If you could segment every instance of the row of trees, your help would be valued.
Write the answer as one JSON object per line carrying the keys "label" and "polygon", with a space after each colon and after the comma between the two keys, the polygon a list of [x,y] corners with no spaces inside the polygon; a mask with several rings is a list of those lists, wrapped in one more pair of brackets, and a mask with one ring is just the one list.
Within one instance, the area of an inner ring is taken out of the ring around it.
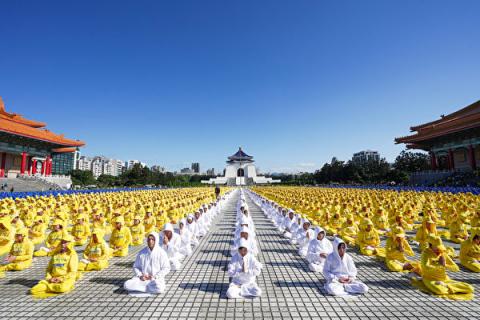
{"label": "row of trees", "polygon": [[379,161],[371,161],[364,163],[356,163],[352,161],[340,161],[334,157],[330,163],[325,163],[321,169],[311,173],[305,173],[294,175],[283,175],[278,177],[285,184],[292,184],[301,185],[341,183],[344,184],[384,184],[389,183],[404,184],[408,182],[410,173],[429,169],[429,156],[423,153],[402,151],[393,164],[389,164],[384,158]]}
{"label": "row of trees", "polygon": [[73,170],[71,174],[73,184],[84,187],[87,186],[94,186],[103,188],[118,187],[137,187],[149,185],[164,186],[176,187],[185,186],[196,186],[201,185],[201,180],[208,180],[209,176],[201,175],[175,175],[171,172],[161,173],[163,172],[153,171],[147,167],[143,167],[139,164],[135,164],[132,168],[118,176],[102,175],[95,179],[91,171]]}
{"label": "row of trees", "polygon": [[[340,183],[345,184],[378,184],[393,183],[402,184],[407,183],[411,173],[429,169],[429,156],[423,153],[402,151],[393,164],[389,164],[385,159],[363,163],[345,162],[333,158],[330,163],[325,163],[322,168],[312,173],[282,175],[274,177],[281,179],[283,184],[296,185],[306,185]],[[73,184],[81,186],[95,186],[104,188],[113,187],[133,187],[149,185],[156,185],[176,187],[181,186],[196,186],[201,185],[201,180],[208,180],[209,176],[195,175],[175,175],[169,172],[165,173],[158,172],[136,164],[130,169],[118,176],[102,175],[95,179],[91,171],[75,170],[71,173]]]}

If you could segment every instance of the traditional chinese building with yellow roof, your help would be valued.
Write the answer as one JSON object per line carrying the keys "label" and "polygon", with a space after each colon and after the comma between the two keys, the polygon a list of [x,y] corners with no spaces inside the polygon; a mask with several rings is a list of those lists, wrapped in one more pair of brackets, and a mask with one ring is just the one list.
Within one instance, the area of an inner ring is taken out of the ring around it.
{"label": "traditional chinese building with yellow roof", "polygon": [[56,134],[46,129],[46,123],[27,119],[20,115],[15,113],[6,112],[2,98],[0,96],[0,177],[9,177],[13,178],[19,175],[41,175],[45,176],[56,175],[63,175],[67,174],[74,169],[78,148],[85,145],[83,141],[69,139],[60,134]]}

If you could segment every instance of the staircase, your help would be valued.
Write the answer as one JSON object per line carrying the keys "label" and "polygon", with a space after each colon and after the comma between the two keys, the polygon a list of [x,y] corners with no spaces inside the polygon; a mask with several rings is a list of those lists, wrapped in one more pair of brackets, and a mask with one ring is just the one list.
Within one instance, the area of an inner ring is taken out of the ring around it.
{"label": "staircase", "polygon": [[7,184],[4,190],[0,190],[0,192],[4,191],[6,192],[10,192],[13,186],[14,192],[21,192],[42,191],[46,191],[52,189],[59,189],[51,184],[47,182],[39,180],[25,180],[14,178],[0,178],[0,186]]}

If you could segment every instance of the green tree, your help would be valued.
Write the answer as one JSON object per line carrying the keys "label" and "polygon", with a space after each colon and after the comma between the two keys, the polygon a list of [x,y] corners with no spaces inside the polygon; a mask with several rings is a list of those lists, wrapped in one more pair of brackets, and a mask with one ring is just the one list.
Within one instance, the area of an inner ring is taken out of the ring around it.
{"label": "green tree", "polygon": [[422,171],[430,169],[429,158],[427,154],[419,152],[410,152],[403,150],[396,158],[393,165],[394,169],[410,173],[415,172]]}
{"label": "green tree", "polygon": [[87,186],[88,185],[95,185],[96,181],[91,171],[76,170],[72,170],[70,173],[73,185]]}

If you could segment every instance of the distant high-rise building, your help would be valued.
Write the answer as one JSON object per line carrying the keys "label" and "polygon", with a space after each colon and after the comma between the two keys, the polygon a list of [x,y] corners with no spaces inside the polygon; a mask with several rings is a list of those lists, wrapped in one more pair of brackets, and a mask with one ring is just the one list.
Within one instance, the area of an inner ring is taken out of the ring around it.
{"label": "distant high-rise building", "polygon": [[198,163],[192,163],[191,168],[194,173],[200,173],[200,164]]}
{"label": "distant high-rise building", "polygon": [[354,154],[352,160],[355,163],[360,164],[369,162],[373,161],[374,162],[379,162],[380,160],[380,156],[378,152],[377,151],[367,150],[363,150],[365,151],[361,151]]}
{"label": "distant high-rise building", "polygon": [[192,169],[188,168],[184,168],[180,170],[180,173],[183,174],[192,174],[194,173]]}
{"label": "distant high-rise building", "polygon": [[106,159],[104,157],[100,156],[97,156],[93,158],[91,165],[92,166],[91,169],[92,172],[94,177],[97,178],[104,173],[104,164]]}
{"label": "distant high-rise building", "polygon": [[85,171],[91,171],[94,177],[97,178],[102,174],[107,175],[117,176],[124,172],[124,163],[122,160],[112,159],[107,158],[103,156],[96,156],[92,158],[84,156],[81,156],[77,163],[77,169]]}
{"label": "distant high-rise building", "polygon": [[88,157],[84,156],[80,156],[79,160],[78,161],[77,168],[78,170],[87,171],[91,171],[92,165],[92,159]]}
{"label": "distant high-rise building", "polygon": [[206,172],[207,175],[210,176],[215,176],[215,172],[214,168],[210,168],[212,169],[208,169]]}
{"label": "distant high-rise building", "polygon": [[157,165],[153,165],[151,168],[151,170],[155,172],[164,173],[166,171],[164,167]]}

